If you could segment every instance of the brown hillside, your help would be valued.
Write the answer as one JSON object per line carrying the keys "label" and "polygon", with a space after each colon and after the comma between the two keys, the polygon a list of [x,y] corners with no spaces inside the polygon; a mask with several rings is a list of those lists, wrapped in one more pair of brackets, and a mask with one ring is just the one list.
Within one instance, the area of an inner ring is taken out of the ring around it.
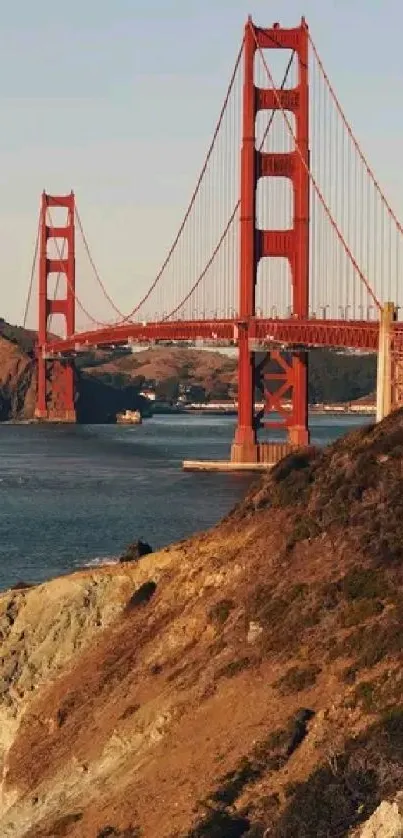
{"label": "brown hillside", "polygon": [[399,412],[378,426],[356,432],[323,451],[304,451],[283,461],[256,486],[228,518],[210,532],[130,564],[78,573],[31,589],[8,592],[0,599],[0,630],[2,634],[0,736],[4,764],[0,816],[0,835],[16,838],[117,838],[231,838],[244,837],[305,838],[346,836],[373,812],[382,798],[403,787],[402,622],[403,412]]}
{"label": "brown hillside", "polygon": [[191,350],[175,347],[156,347],[108,361],[100,366],[88,368],[88,372],[95,374],[103,372],[124,374],[131,378],[136,378],[141,375],[146,379],[153,379],[161,382],[172,377],[188,380],[195,384],[201,384],[210,394],[217,382],[236,384],[237,376],[237,359],[228,357],[216,352]]}
{"label": "brown hillside", "polygon": [[35,381],[33,377],[33,363],[30,357],[16,344],[0,336],[0,421],[7,419],[28,419],[33,415],[35,398]]}

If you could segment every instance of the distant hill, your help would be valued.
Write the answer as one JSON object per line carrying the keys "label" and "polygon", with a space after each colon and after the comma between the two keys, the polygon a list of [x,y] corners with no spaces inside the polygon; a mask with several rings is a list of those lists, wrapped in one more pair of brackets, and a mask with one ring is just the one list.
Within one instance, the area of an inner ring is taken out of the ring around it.
{"label": "distant hill", "polygon": [[107,376],[110,380],[118,382],[144,382],[153,381],[157,383],[158,392],[169,397],[175,391],[175,385],[181,384],[197,386],[203,390],[207,398],[227,398],[236,386],[237,380],[237,359],[228,357],[215,351],[201,351],[177,347],[155,347],[138,352],[112,356],[105,360],[97,359],[94,366],[84,368],[90,375]]}
{"label": "distant hill", "polygon": [[[98,357],[93,361],[96,365],[86,369],[89,373],[97,375],[104,374],[122,381],[155,379],[160,382],[178,382],[184,384],[197,384],[204,388],[207,398],[227,397],[237,387],[237,360],[215,352],[200,351],[173,347],[159,347],[147,349],[142,352],[107,358]],[[310,352],[309,361],[309,402],[315,404],[352,401],[374,392],[376,385],[376,356],[345,354],[325,349],[317,349]]]}
{"label": "distant hill", "polygon": [[19,347],[21,350],[27,354],[33,354],[36,337],[36,332],[34,331],[10,324],[2,318],[0,318],[0,336]]}

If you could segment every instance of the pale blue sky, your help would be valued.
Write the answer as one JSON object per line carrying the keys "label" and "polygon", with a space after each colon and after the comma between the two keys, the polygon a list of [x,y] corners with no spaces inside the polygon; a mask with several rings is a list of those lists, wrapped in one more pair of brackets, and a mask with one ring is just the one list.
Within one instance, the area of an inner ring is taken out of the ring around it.
{"label": "pale blue sky", "polygon": [[28,280],[41,190],[60,192],[74,188],[89,237],[103,276],[124,311],[132,307],[144,286],[138,277],[153,277],[172,238],[195,181],[213,129],[240,42],[245,18],[250,11],[257,24],[270,26],[276,19],[285,25],[296,25],[304,13],[328,72],[368,156],[397,211],[403,216],[403,121],[402,108],[403,52],[401,44],[403,6],[400,0],[247,0],[71,0],[65,4],[50,0],[2,1],[0,36],[0,90],[2,115],[0,137],[0,314],[15,322],[21,320]]}

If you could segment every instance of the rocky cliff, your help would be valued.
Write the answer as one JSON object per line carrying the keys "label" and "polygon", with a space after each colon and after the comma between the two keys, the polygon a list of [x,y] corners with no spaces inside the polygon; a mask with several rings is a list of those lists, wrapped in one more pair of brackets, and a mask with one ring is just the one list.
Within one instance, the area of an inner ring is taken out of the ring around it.
{"label": "rocky cliff", "polygon": [[15,343],[5,338],[0,337],[0,422],[15,418],[22,419],[28,419],[33,416],[35,401],[35,391],[36,383],[34,377],[34,366],[32,358]]}
{"label": "rocky cliff", "polygon": [[315,838],[369,835],[379,806],[403,788],[402,621],[403,412],[399,412],[376,427],[356,432],[323,451],[308,450],[287,458],[265,477],[224,521],[207,533],[131,563],[84,571],[37,586],[5,592],[0,599],[1,658],[0,663],[0,744],[2,764],[0,835],[5,838],[139,838],[263,838]]}
{"label": "rocky cliff", "polygon": [[[35,367],[32,348],[20,345],[22,338],[18,335],[18,342],[13,333],[12,339],[0,335],[0,422],[13,420],[24,421],[32,419],[34,415],[36,386]],[[126,409],[139,409],[147,415],[148,407],[146,400],[139,396],[139,388],[129,383],[125,386],[117,386],[88,374],[80,370],[77,374],[77,388],[78,392],[77,413],[79,421],[90,423],[114,421],[117,412]]]}

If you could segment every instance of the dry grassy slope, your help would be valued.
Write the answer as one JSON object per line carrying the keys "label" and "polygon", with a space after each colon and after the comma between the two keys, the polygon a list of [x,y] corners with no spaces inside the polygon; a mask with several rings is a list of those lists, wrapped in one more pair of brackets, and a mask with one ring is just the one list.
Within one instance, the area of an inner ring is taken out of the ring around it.
{"label": "dry grassy slope", "polygon": [[305,451],[280,463],[221,524],[208,533],[143,559],[140,563],[75,574],[26,591],[6,593],[1,600],[3,644],[0,666],[3,686],[0,730],[4,761],[0,834],[6,838],[79,838],[204,838],[258,838],[270,826],[270,838],[344,837],[375,810],[382,798],[403,787],[402,622],[403,413],[399,413],[374,429],[368,427],[321,452]]}
{"label": "dry grassy slope", "polygon": [[99,366],[88,368],[87,372],[98,375],[100,372],[123,373],[133,378],[141,375],[148,379],[163,381],[171,377],[182,376],[184,368],[188,370],[189,377],[193,383],[198,383],[210,390],[214,382],[236,383],[237,359],[229,358],[216,352],[199,351],[173,347],[148,348],[143,351],[109,361]]}

